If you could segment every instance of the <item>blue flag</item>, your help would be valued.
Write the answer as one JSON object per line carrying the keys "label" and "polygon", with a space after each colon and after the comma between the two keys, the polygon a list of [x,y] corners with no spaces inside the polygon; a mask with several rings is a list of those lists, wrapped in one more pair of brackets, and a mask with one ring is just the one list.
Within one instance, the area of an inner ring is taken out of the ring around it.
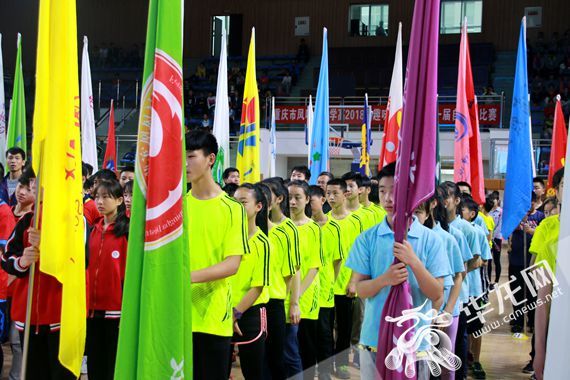
{"label": "blue flag", "polygon": [[317,92],[311,140],[310,170],[312,174],[309,184],[316,185],[318,174],[324,171],[328,171],[329,150],[329,87],[328,64],[327,29],[323,27],[323,44],[321,64]]}
{"label": "blue flag", "polygon": [[526,21],[524,17],[521,23],[515,75],[509,138],[505,190],[502,227],[502,234],[505,239],[509,237],[531,208],[531,194],[533,190],[533,173],[531,139],[529,124],[529,108],[527,65],[526,34]]}

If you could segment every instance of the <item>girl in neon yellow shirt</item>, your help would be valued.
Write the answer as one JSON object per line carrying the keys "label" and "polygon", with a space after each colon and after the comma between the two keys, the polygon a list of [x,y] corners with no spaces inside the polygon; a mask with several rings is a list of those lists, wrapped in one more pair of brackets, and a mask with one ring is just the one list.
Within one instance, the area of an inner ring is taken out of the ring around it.
{"label": "girl in neon yellow shirt", "polygon": [[301,360],[307,378],[313,378],[315,365],[317,364],[317,339],[319,308],[319,280],[318,273],[322,263],[321,231],[319,225],[309,217],[311,213],[309,187],[306,182],[292,181],[289,185],[289,204],[291,212],[291,218],[299,230],[299,244],[301,260],[301,274],[300,300],[301,318],[298,335]]}
{"label": "girl in neon yellow shirt", "polygon": [[242,204],[246,212],[248,223],[248,243],[250,252],[243,256],[238,271],[231,279],[232,300],[234,327],[233,343],[239,346],[241,368],[245,379],[259,379],[263,377],[264,366],[265,342],[267,334],[267,322],[265,305],[269,299],[270,244],[267,235],[268,230],[267,201],[259,185],[244,183],[235,191],[234,198]]}

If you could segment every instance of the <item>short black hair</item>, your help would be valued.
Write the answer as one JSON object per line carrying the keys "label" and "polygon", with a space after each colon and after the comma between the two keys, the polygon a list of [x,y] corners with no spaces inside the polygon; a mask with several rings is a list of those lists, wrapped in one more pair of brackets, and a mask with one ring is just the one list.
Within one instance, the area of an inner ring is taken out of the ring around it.
{"label": "short black hair", "polygon": [[93,180],[108,181],[117,181],[117,177],[114,171],[113,171],[109,169],[100,169],[100,170],[96,172],[93,176]]}
{"label": "short black hair", "polygon": [[133,172],[133,174],[135,170],[134,166],[125,166],[121,169],[120,174],[122,174],[124,172]]}
{"label": "short black hair", "polygon": [[124,193],[129,192],[132,194],[133,190],[134,181],[132,180],[130,180],[126,182],[123,190]]}
{"label": "short black hair", "polygon": [[460,181],[455,184],[459,187],[460,186],[468,187],[469,191],[472,192],[472,188],[470,184],[464,181]]}
{"label": "short black hair", "polygon": [[360,177],[362,178],[361,182],[361,187],[370,188],[372,184],[372,183],[371,179],[367,176],[362,175],[364,176]]}
{"label": "short black hair", "polygon": [[311,185],[309,188],[309,194],[311,197],[314,196],[325,197],[325,194],[323,190],[320,186],[315,185]]}
{"label": "short black hair", "polygon": [[559,189],[558,188],[564,176],[564,166],[557,171],[555,172],[552,180],[552,184],[555,189]]}
{"label": "short black hair", "polygon": [[82,177],[88,177],[89,175],[89,169],[86,163],[84,162],[82,162]]}
{"label": "short black hair", "polygon": [[358,172],[346,172],[341,178],[346,181],[354,181],[357,185],[358,187],[362,187],[363,185],[362,181],[363,179],[362,175]]}
{"label": "short black hair", "polygon": [[533,179],[533,183],[539,183],[543,186],[541,187],[545,187],[544,180],[540,177],[534,177]]}
{"label": "short black hair", "polygon": [[234,183],[228,183],[230,184],[226,184],[222,189],[228,196],[233,197],[235,193],[239,186],[240,185],[238,185]]}
{"label": "short black hair", "polygon": [[331,180],[335,178],[333,174],[331,172],[327,171],[325,171],[321,172],[318,176],[318,177],[323,176],[323,175],[328,177],[330,181]]}
{"label": "short black hair", "polygon": [[547,197],[543,203],[544,208],[547,204],[551,204],[555,209],[558,205],[558,201],[556,197]]}
{"label": "short black hair", "polygon": [[309,168],[305,165],[302,165],[293,167],[291,173],[293,173],[295,171],[303,173],[307,181],[310,180],[311,176],[311,173]]}
{"label": "short black hair", "polygon": [[31,180],[36,178],[36,174],[31,166],[27,166],[23,171],[22,175],[19,177],[18,182],[19,183],[25,186],[30,186],[30,184]]}
{"label": "short black hair", "polygon": [[488,213],[493,209],[494,205],[494,198],[493,194],[489,194],[486,198],[483,206],[486,212]]}
{"label": "short black hair", "polygon": [[27,159],[26,158],[26,154],[24,150],[22,148],[15,146],[16,147],[12,147],[6,150],[6,152],[5,156],[8,157],[9,154],[14,155],[19,154],[21,155],[23,160]]}
{"label": "short black hair", "polygon": [[379,182],[383,177],[395,177],[396,166],[396,162],[391,162],[393,163],[388,164],[381,169],[378,173],[377,177]]}
{"label": "short black hair", "polygon": [[87,174],[88,172],[87,176],[91,176],[93,172],[93,168],[94,169],[92,165],[88,163],[84,162],[82,163],[86,166],[87,170]]}
{"label": "short black hair", "polygon": [[347,190],[347,186],[346,181],[340,178],[333,178],[335,179],[331,179],[327,184],[327,188],[329,186],[339,186],[343,192],[346,192]]}
{"label": "short black hair", "polygon": [[[479,209],[479,206],[471,196],[467,194],[463,194],[462,199],[462,207],[466,208],[470,211],[475,212],[476,217],[478,213]],[[475,219],[468,221],[471,222]]]}
{"label": "short black hair", "polygon": [[186,151],[190,151],[201,150],[207,155],[213,154],[217,155],[218,151],[218,144],[216,138],[210,133],[206,131],[200,130],[193,130],[186,134],[185,139],[185,145]]}
{"label": "short black hair", "polygon": [[369,200],[372,202],[376,204],[378,204],[380,203],[379,194],[379,187],[378,182],[372,182],[371,180],[371,187],[370,185],[371,191],[369,195]]}
{"label": "short black hair", "polygon": [[233,167],[229,167],[225,169],[222,175],[222,179],[225,180],[229,177],[232,172],[238,172],[239,175],[239,171],[237,168]]}

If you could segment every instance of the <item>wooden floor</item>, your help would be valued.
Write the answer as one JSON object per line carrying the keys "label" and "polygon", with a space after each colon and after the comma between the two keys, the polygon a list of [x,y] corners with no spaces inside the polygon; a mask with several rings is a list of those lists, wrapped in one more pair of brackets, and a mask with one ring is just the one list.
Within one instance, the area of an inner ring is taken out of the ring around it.
{"label": "wooden floor", "polygon": [[[508,323],[504,323],[495,330],[490,332],[483,336],[481,360],[483,366],[487,374],[487,379],[496,380],[512,380],[527,379],[531,376],[520,372],[529,359],[530,345],[530,333],[528,340],[524,341],[518,340],[513,338],[510,332],[510,327]],[[511,303],[505,302],[505,311],[500,317],[498,314],[498,307],[495,303],[495,297],[491,297],[492,306],[495,310],[485,316],[488,322],[501,321],[503,317],[512,311]],[[1,379],[3,380],[8,379],[7,374],[11,364],[11,353],[8,345],[3,345],[3,350],[5,359]],[[508,262],[507,253],[503,251],[502,259],[503,267],[500,283],[507,283],[508,267]],[[235,380],[239,380],[244,379],[238,366],[234,366],[231,377]],[[360,379],[359,371],[351,367],[352,379]],[[86,380],[86,375],[81,378]]]}

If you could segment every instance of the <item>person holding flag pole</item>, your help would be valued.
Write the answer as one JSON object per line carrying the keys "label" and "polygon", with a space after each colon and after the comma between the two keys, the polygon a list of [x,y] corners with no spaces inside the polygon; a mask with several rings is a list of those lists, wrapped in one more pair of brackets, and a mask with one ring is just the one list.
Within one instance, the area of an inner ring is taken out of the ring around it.
{"label": "person holding flag pole", "polygon": [[28,169],[23,177],[31,183],[36,170],[38,174],[35,210],[21,218],[1,260],[4,269],[18,277],[13,294],[12,316],[18,326],[23,329],[23,357],[21,378],[73,379],[78,378],[84,352],[86,315],[85,274],[85,224],[82,211],[81,178],[80,122],[78,118],[79,85],[78,81],[76,11],[75,0],[62,0],[55,6],[48,0],[41,0],[39,15],[35,108],[34,113],[33,169]]}
{"label": "person holding flag pole", "polygon": [[[346,266],[353,270],[352,282],[356,284],[357,294],[367,300],[360,341],[361,379],[381,378],[390,380],[407,378],[430,379],[429,364],[421,357],[427,357],[428,343],[419,340],[417,349],[407,350],[400,343],[410,344],[417,337],[411,335],[414,325],[411,319],[405,319],[396,324],[385,319],[402,317],[402,312],[417,307],[416,312],[425,313],[431,309],[432,303],[443,297],[443,279],[452,273],[441,241],[434,232],[420,224],[412,215],[417,206],[432,197],[435,185],[437,89],[437,67],[440,1],[436,0],[417,0],[415,4],[408,60],[405,100],[397,162],[386,166],[378,173],[380,202],[387,213],[386,218],[379,224],[366,231],[357,238],[348,256]],[[416,328],[420,328],[425,322],[420,318]],[[394,357],[394,351],[402,361]]]}

